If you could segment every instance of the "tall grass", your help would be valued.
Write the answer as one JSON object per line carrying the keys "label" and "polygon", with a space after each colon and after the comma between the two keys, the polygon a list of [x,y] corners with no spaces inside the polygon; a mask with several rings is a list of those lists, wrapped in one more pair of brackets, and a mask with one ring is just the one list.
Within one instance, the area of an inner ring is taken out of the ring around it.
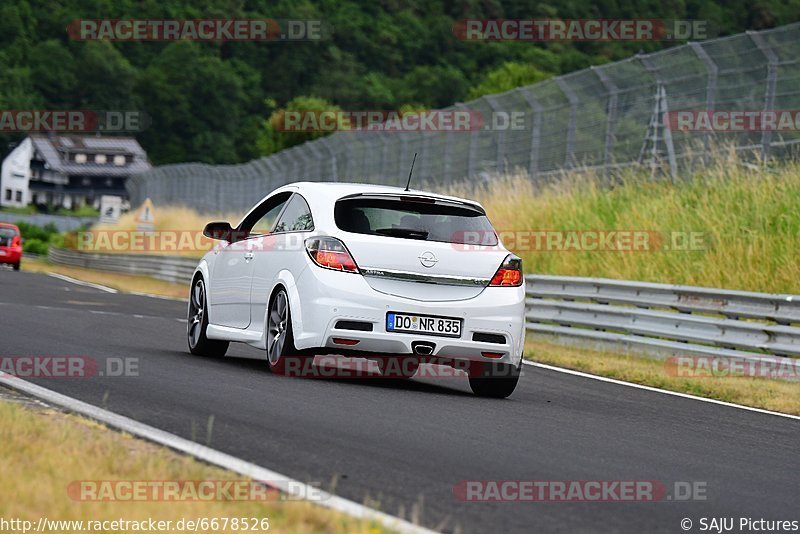
{"label": "tall grass", "polygon": [[697,250],[604,251],[578,250],[516,250],[523,259],[526,272],[533,273],[601,277],[771,292],[800,293],[800,164],[792,162],[771,170],[743,165],[732,156],[718,160],[715,164],[698,172],[688,180],[675,183],[651,180],[647,174],[628,173],[612,187],[601,187],[593,176],[568,177],[562,182],[538,190],[526,176],[502,176],[486,187],[455,188],[449,192],[473,198],[483,203],[497,231],[597,231],[620,230],[652,231],[667,235],[677,232],[699,234],[702,240]]}

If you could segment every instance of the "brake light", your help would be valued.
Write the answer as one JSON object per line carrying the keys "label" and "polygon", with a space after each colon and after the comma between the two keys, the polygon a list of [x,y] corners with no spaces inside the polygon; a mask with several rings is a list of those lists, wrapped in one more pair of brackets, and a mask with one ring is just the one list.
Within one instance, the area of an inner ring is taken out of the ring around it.
{"label": "brake light", "polygon": [[518,287],[522,285],[523,278],[522,269],[522,261],[519,257],[510,254],[505,259],[491,280],[489,286],[497,286]]}
{"label": "brake light", "polygon": [[13,247],[17,247],[21,246],[21,236],[17,235],[15,236],[14,236],[11,242],[11,246]]}
{"label": "brake light", "polygon": [[318,266],[329,269],[346,272],[359,273],[358,267],[343,242],[338,239],[330,237],[317,237],[315,238],[309,238],[305,243],[306,249],[310,257]]}

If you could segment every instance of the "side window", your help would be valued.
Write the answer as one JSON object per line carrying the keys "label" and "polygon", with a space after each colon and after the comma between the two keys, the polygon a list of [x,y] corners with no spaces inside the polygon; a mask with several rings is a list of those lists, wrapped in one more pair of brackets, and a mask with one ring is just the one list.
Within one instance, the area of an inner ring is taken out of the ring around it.
{"label": "side window", "polygon": [[304,231],[313,230],[313,222],[309,206],[303,197],[299,194],[295,194],[290,201],[275,228],[276,233],[281,232]]}
{"label": "side window", "polygon": [[259,208],[249,215],[247,219],[243,221],[240,227],[241,232],[248,237],[253,237],[267,234],[271,232],[278,216],[286,204],[292,194],[291,192],[285,192],[266,200]]}

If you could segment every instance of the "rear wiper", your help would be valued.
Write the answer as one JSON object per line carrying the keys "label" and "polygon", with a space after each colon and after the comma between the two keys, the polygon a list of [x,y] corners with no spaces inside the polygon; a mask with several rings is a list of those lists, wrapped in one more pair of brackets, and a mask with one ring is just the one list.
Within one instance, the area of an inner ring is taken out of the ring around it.
{"label": "rear wiper", "polygon": [[402,228],[381,228],[374,231],[379,234],[400,237],[407,237],[409,238],[425,240],[429,234],[427,231],[421,230]]}

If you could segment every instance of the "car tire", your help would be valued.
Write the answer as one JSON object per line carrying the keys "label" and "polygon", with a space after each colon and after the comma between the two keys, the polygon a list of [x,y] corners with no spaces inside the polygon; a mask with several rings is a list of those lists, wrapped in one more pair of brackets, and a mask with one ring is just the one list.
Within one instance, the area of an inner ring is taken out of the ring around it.
{"label": "car tire", "polygon": [[187,340],[191,354],[212,357],[221,357],[225,355],[229,347],[229,341],[211,340],[206,337],[206,330],[209,323],[207,309],[207,296],[203,277],[197,277],[192,285],[189,301],[188,310]]}
{"label": "car tire", "polygon": [[266,323],[266,347],[269,370],[275,374],[293,376],[305,376],[313,362],[313,358],[300,354],[294,344],[290,306],[288,296],[285,290],[281,287],[273,296],[270,302]]}
{"label": "car tire", "polygon": [[517,366],[507,364],[487,362],[474,362],[470,364],[469,371],[469,384],[474,394],[481,397],[505,399],[514,392],[519,380],[522,362]]}
{"label": "car tire", "polygon": [[13,270],[15,271],[19,271],[21,266],[21,260],[20,262],[14,263],[13,266]]}
{"label": "car tire", "polygon": [[400,355],[401,356],[388,356],[377,361],[380,372],[383,377],[388,378],[400,379],[405,380],[413,378],[417,373],[419,366],[419,361],[417,357]]}

